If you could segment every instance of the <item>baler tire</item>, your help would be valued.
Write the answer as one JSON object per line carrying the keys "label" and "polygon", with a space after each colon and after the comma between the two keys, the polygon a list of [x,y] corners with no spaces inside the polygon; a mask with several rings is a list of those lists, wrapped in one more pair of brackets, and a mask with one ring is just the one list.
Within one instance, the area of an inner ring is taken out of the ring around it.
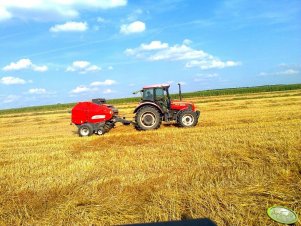
{"label": "baler tire", "polygon": [[198,122],[198,118],[196,112],[194,112],[190,110],[183,110],[178,113],[177,122],[178,126],[183,127],[195,127]]}
{"label": "baler tire", "polygon": [[96,134],[99,135],[104,135],[106,131],[105,130],[104,128],[99,128],[96,130]]}
{"label": "baler tire", "polygon": [[[162,119],[160,113],[156,108],[150,106],[147,106],[140,108],[137,112],[135,116],[135,121],[136,123],[135,128],[140,131],[143,130],[148,130],[157,129],[160,127]],[[153,123],[152,122],[148,122],[153,124],[150,125],[146,125],[147,121],[149,119],[153,121]],[[145,118],[144,120],[142,119]]]}
{"label": "baler tire", "polygon": [[90,124],[88,123],[84,123],[86,124],[83,124],[79,127],[78,132],[79,136],[82,137],[89,136],[93,134],[93,126]]}

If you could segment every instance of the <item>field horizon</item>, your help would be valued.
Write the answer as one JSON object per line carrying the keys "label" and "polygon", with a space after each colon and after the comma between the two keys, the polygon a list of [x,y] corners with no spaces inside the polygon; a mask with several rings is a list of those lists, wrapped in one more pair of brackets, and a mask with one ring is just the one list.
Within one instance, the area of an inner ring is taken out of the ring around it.
{"label": "field horizon", "polygon": [[[215,89],[206,90],[191,92],[185,92],[185,90],[182,94],[183,98],[201,97],[208,96],[232,95],[237,94],[257,93],[264,92],[272,92],[279,91],[292,90],[301,89],[301,84],[297,83],[295,84],[286,84],[264,85],[258,86],[242,87]],[[0,109],[0,114],[12,113],[16,112],[16,113],[36,111],[43,110],[48,110],[52,111],[61,109],[66,109],[70,108],[76,104],[75,102],[73,103],[63,103],[44,105],[32,106],[16,108]],[[128,97],[112,99],[107,99],[107,104],[116,104],[139,102],[140,98],[137,94],[137,97]],[[178,97],[178,93],[172,93],[170,98],[177,99]],[[98,99],[99,97],[94,96]]]}
{"label": "field horizon", "polygon": [[[75,126],[70,124],[70,114],[66,111],[69,107],[50,109],[46,108],[16,111],[10,110],[0,113],[1,134],[0,139],[0,178],[0,225],[114,225],[179,220],[185,216],[191,218],[209,218],[219,225],[280,225],[269,219],[266,213],[267,208],[274,205],[282,205],[291,208],[300,216],[301,212],[301,110],[301,87],[290,90],[284,90],[197,96],[184,95],[185,99],[194,102],[201,113],[198,125],[192,128],[178,128],[172,123],[165,123],[156,131],[137,131],[131,126],[118,125],[104,136],[79,137]],[[130,119],[134,116],[132,112],[137,103],[129,101],[114,104],[119,110],[119,114]]]}

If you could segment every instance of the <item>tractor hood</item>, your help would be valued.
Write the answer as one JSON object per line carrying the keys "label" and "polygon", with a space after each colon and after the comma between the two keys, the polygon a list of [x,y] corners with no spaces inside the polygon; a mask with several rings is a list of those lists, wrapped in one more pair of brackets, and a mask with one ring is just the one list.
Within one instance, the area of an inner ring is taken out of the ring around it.
{"label": "tractor hood", "polygon": [[176,100],[172,100],[171,103],[171,109],[176,110],[183,110],[188,108],[189,110],[189,108],[193,111],[195,111],[195,105],[191,102],[182,101]]}

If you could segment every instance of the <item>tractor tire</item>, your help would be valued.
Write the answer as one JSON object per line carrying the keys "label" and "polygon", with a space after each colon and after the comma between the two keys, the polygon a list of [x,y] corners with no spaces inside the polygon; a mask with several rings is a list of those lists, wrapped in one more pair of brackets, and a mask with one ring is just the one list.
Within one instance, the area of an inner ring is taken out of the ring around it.
{"label": "tractor tire", "polygon": [[178,126],[183,127],[191,127],[196,126],[196,125],[198,122],[198,118],[196,112],[194,112],[190,110],[183,110],[178,113],[177,122]]}
{"label": "tractor tire", "polygon": [[150,106],[146,106],[141,108],[137,111],[135,118],[136,123],[135,128],[138,130],[148,130],[157,129],[160,127],[162,119],[160,114],[158,110],[155,108]]}
{"label": "tractor tire", "polygon": [[92,135],[93,133],[93,128],[91,124],[86,123],[86,124],[81,125],[78,130],[78,132],[79,136],[83,137]]}

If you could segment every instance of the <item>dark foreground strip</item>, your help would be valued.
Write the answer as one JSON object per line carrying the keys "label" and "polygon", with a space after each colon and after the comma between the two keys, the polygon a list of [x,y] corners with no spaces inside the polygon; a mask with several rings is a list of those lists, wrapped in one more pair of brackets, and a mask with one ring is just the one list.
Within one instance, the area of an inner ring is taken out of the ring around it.
{"label": "dark foreground strip", "polygon": [[123,226],[127,226],[164,226],[216,226],[218,225],[211,220],[207,218],[203,218],[201,219],[193,219],[178,221],[171,221],[161,222],[149,223],[145,223],[139,224],[141,223],[135,224],[128,224]]}

